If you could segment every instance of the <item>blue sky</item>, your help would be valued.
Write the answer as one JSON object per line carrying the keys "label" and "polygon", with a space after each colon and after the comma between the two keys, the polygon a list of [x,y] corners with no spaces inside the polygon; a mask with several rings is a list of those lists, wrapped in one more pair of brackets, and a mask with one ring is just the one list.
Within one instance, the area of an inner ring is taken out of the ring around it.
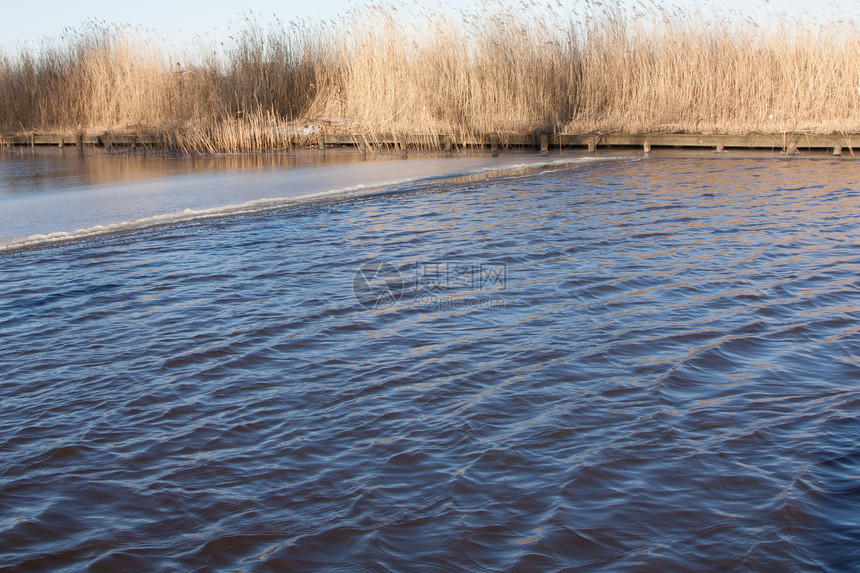
{"label": "blue sky", "polygon": [[[78,27],[91,20],[116,24],[126,24],[150,30],[171,44],[186,44],[196,36],[207,36],[213,40],[219,41],[227,37],[230,31],[240,27],[244,16],[249,10],[263,18],[276,15],[283,21],[304,18],[323,20],[333,19],[350,9],[367,3],[360,0],[247,0],[241,2],[222,0],[37,0],[31,3],[21,0],[0,0],[0,49],[13,50],[26,41],[35,47],[43,37],[58,37],[66,27]],[[860,16],[860,0],[834,0],[826,5],[797,0],[713,0],[702,2],[691,0],[659,0],[666,4],[684,4],[704,7],[715,6],[723,9],[747,12],[759,18],[768,12],[781,11],[797,13],[806,8],[817,17],[825,11],[834,16],[858,20]],[[473,6],[480,4],[477,0],[463,0],[455,4],[450,0],[445,0],[446,5]],[[559,0],[563,6],[577,6],[582,0]],[[442,6],[442,0],[425,4]],[[636,0],[621,0],[632,4]]]}

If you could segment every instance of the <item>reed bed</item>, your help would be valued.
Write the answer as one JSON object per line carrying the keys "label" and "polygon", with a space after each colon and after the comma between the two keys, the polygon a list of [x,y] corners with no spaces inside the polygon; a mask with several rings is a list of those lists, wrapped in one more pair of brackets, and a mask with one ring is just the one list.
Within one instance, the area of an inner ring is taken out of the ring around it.
{"label": "reed bed", "polygon": [[584,3],[576,12],[490,8],[479,14],[404,14],[394,6],[368,6],[335,22],[267,22],[252,18],[224,47],[208,45],[168,48],[138,30],[92,26],[13,54],[0,54],[0,128],[5,132],[120,132],[157,134],[168,148],[190,153],[279,149],[306,142],[321,130],[344,131],[366,135],[383,132],[428,134],[427,147],[440,144],[432,134],[514,134],[539,132],[666,132],[725,133],[806,131],[812,133],[860,132],[860,33],[855,23],[779,19],[763,25],[736,14],[707,14],[656,7],[633,10],[605,9],[596,3]]}

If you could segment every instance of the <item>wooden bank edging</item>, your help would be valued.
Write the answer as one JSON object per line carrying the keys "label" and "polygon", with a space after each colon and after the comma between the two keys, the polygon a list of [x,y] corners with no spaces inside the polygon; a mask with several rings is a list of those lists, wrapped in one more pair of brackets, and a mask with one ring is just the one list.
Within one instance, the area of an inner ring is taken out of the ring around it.
{"label": "wooden bank edging", "polygon": [[81,147],[85,146],[104,147],[121,146],[135,148],[139,145],[143,146],[158,147],[160,142],[156,136],[125,134],[64,135],[60,134],[17,134],[13,135],[0,135],[0,147],[10,148],[14,146],[54,146],[62,148],[66,146],[72,146]]}
{"label": "wooden bank edging", "polygon": [[317,147],[342,146],[369,147],[375,145],[382,145],[404,150],[410,147],[426,147],[430,144],[449,151],[455,148],[481,147],[495,150],[507,148],[532,148],[547,152],[552,149],[581,147],[593,152],[600,148],[640,148],[647,154],[653,147],[686,148],[710,148],[720,153],[728,149],[757,149],[793,153],[803,150],[829,150],[834,155],[841,155],[845,151],[853,155],[853,149],[860,146],[860,134],[843,134],[829,135],[794,133],[737,135],[717,134],[712,135],[656,133],[652,134],[558,134],[492,135],[459,137],[446,134],[386,134],[371,136],[348,134],[322,134],[317,137]]}
{"label": "wooden bank edging", "polygon": [[[436,148],[448,151],[460,148],[488,148],[492,151],[516,148],[532,148],[547,152],[551,149],[584,148],[590,152],[608,148],[641,148],[646,154],[654,147],[685,148],[711,148],[719,153],[727,149],[756,149],[793,153],[803,150],[829,150],[834,155],[842,155],[844,151],[854,155],[854,147],[860,147],[860,134],[840,134],[828,135],[785,132],[776,134],[750,134],[746,135],[657,133],[647,134],[560,134],[540,133],[519,135],[493,134],[478,136],[462,136],[447,134],[401,134],[391,133],[360,135],[356,134],[319,134],[316,139],[316,147],[323,149],[332,146],[350,146],[362,149],[381,146],[405,151],[409,148]],[[10,148],[14,146],[74,146],[121,147],[134,148],[138,146],[160,148],[163,141],[156,135],[106,134],[89,135],[33,134],[0,135],[0,146]],[[298,148],[308,146],[308,139],[296,135],[293,145]]]}

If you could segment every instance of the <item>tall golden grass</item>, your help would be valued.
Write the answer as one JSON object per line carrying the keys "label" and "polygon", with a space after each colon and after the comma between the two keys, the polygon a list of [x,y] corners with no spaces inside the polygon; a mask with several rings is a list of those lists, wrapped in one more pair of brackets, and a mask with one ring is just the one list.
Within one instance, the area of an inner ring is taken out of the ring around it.
{"label": "tall golden grass", "polygon": [[391,6],[369,6],[337,22],[284,24],[253,19],[222,48],[201,44],[170,50],[138,30],[92,26],[14,54],[0,54],[0,129],[7,131],[158,133],[167,147],[187,152],[259,150],[287,147],[319,127],[370,135],[382,132],[472,134],[599,131],[733,133],[801,131],[831,133],[860,131],[860,32],[854,22],[820,23],[783,18],[763,25],[737,15],[693,13],[656,7],[639,11],[605,9],[595,2],[574,13],[535,11],[523,13],[498,8],[479,14],[395,16]]}

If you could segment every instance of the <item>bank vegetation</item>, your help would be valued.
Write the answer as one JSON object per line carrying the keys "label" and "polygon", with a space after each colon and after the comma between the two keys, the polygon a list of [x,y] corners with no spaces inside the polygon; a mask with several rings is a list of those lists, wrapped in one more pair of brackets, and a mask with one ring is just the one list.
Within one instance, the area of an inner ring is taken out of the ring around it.
{"label": "bank vegetation", "polygon": [[250,15],[242,28],[223,44],[201,40],[190,46],[172,47],[139,30],[91,25],[12,53],[0,53],[0,132],[109,133],[156,134],[171,149],[192,152],[278,149],[313,137],[322,130],[372,135],[381,132],[474,134],[619,132],[774,133],[793,131],[840,133],[860,131],[860,33],[854,22],[817,22],[779,18],[762,23],[737,14],[707,14],[659,7],[619,10],[586,3],[576,11],[490,8],[478,14],[442,12],[431,14],[392,5],[364,7],[334,22],[278,22]]}

